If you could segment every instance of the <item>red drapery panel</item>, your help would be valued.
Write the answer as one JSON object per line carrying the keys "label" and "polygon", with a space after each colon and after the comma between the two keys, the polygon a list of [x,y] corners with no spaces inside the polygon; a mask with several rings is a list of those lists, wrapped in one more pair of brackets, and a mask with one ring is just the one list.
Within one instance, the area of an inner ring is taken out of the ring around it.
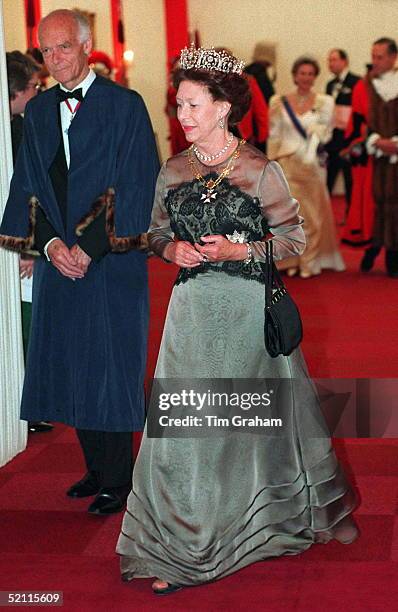
{"label": "red drapery panel", "polygon": [[171,153],[174,155],[185,149],[188,145],[183,131],[177,118],[177,107],[175,97],[176,92],[169,79],[169,73],[173,66],[175,58],[179,56],[180,50],[189,44],[188,22],[187,9],[187,0],[164,0],[164,10],[166,29],[167,55],[167,64],[166,68],[168,76],[168,85],[166,111],[169,122],[169,136]]}
{"label": "red drapery panel", "polygon": [[167,55],[169,64],[173,57],[179,55],[180,50],[189,43],[187,6],[187,0],[164,0],[164,6],[166,25]]}
{"label": "red drapery panel", "polygon": [[122,5],[122,0],[111,0],[111,8],[112,30],[113,38],[114,58],[114,62],[116,70],[115,75],[115,80],[122,84],[126,84],[125,67],[123,59],[123,55],[125,48],[124,26],[123,22]]}
{"label": "red drapery panel", "polygon": [[26,26],[27,44],[27,48],[35,47],[39,46],[38,40],[37,33],[38,24],[41,18],[41,5],[40,0],[25,0],[25,16]]}

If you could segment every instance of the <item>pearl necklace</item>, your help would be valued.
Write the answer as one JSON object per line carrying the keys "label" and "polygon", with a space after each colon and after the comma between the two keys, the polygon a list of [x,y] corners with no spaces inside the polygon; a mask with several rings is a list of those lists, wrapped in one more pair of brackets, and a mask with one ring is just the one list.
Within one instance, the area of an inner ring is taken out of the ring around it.
{"label": "pearl necklace", "polygon": [[241,146],[246,142],[242,138],[238,143],[237,147],[231,156],[227,164],[223,169],[215,180],[213,179],[206,181],[196,166],[194,159],[192,155],[193,145],[188,149],[188,160],[193,176],[207,189],[206,193],[201,193],[201,200],[205,203],[212,203],[212,201],[216,199],[217,195],[215,189],[221,182],[225,178],[231,173],[234,167],[233,164],[236,159],[240,156],[240,152]]}
{"label": "pearl necklace", "polygon": [[200,152],[196,145],[193,145],[192,147],[195,154],[198,159],[203,162],[210,162],[215,160],[222,156],[228,149],[233,141],[234,135],[231,133],[228,139],[226,144],[218,153],[211,155],[207,155]]}

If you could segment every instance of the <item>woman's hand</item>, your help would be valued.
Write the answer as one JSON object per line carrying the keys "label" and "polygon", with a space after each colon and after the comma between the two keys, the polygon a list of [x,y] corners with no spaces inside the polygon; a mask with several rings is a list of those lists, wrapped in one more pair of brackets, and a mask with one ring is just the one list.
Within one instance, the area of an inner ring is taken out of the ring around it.
{"label": "woman's hand", "polygon": [[248,253],[248,249],[246,244],[242,243],[233,243],[221,235],[210,235],[201,237],[201,241],[206,244],[203,246],[197,243],[195,244],[195,248],[209,261],[227,261],[225,260],[233,261],[246,260]]}
{"label": "woman's hand", "polygon": [[184,241],[177,241],[175,242],[170,242],[165,248],[162,254],[164,258],[174,263],[183,268],[190,268],[199,266],[205,259],[201,253],[196,250],[194,246],[188,242]]}
{"label": "woman's hand", "polygon": [[27,278],[27,279],[32,277],[33,273],[34,265],[34,259],[20,259],[19,264],[20,278],[22,279]]}

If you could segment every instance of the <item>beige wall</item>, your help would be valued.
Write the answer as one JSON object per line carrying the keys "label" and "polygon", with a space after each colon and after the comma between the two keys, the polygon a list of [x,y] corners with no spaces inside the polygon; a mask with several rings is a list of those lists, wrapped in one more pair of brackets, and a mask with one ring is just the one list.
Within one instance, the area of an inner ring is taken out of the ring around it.
{"label": "beige wall", "polygon": [[317,83],[318,89],[322,89],[329,77],[325,63],[326,52],[332,47],[341,47],[347,50],[351,58],[351,68],[361,75],[364,71],[364,64],[369,61],[369,49],[372,41],[382,36],[398,37],[398,0],[188,0],[191,29],[197,28],[200,32],[202,45],[224,45],[231,48],[237,55],[250,62],[252,50],[257,41],[266,40],[276,42],[278,58],[277,69],[278,74],[277,89],[282,92],[291,88],[290,67],[295,58],[304,53],[311,53],[321,62],[322,72]]}
{"label": "beige wall", "polygon": [[135,54],[134,64],[129,70],[128,75],[130,87],[137,90],[143,97],[147,105],[158,140],[162,157],[165,159],[170,156],[168,139],[168,125],[164,109],[166,101],[167,78],[166,71],[166,41],[165,22],[163,10],[163,0],[124,0],[123,7],[125,29],[126,47],[134,50]]}
{"label": "beige wall", "polygon": [[18,50],[25,51],[27,46],[25,26],[24,0],[3,0],[4,34],[5,32],[5,47],[6,51]]}
{"label": "beige wall", "polygon": [[[164,159],[169,156],[168,125],[164,111],[167,82],[166,67],[166,44],[165,23],[163,11],[163,0],[124,0],[123,7],[126,47],[135,50],[135,61],[128,71],[129,86],[139,92],[146,102],[157,137],[161,154]],[[110,13],[110,2],[106,0],[41,0],[42,15],[59,8],[79,8],[96,12],[96,32],[97,48],[113,56],[113,48]],[[19,49],[25,51],[26,42],[23,0],[3,0],[6,37],[6,50]]]}
{"label": "beige wall", "polygon": [[[203,44],[225,45],[232,48],[236,54],[250,62],[253,45],[259,40],[275,41],[278,45],[278,91],[286,91],[291,87],[290,66],[298,55],[309,52],[320,60],[323,69],[318,81],[318,89],[322,89],[329,76],[325,66],[325,57],[329,48],[340,45],[350,53],[352,70],[362,73],[369,56],[369,49],[372,41],[382,35],[398,37],[398,0],[188,0],[191,29],[197,28],[200,32]],[[128,72],[130,86],[140,92],[146,101],[164,158],[169,155],[168,126],[164,111],[167,81],[166,72],[166,38],[163,8],[163,0],[123,0],[126,46],[135,51],[135,62]],[[105,0],[42,0],[42,14],[61,7],[71,8],[76,6],[97,12],[97,47],[112,54],[112,41],[109,2]],[[3,0],[7,50],[18,48],[24,50],[26,45],[24,22],[23,0]]]}

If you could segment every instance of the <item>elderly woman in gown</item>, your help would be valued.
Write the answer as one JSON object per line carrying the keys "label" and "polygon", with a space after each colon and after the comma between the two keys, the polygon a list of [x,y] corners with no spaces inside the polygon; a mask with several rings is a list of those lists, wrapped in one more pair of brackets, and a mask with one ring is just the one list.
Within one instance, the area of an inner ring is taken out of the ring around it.
{"label": "elderly woman in gown", "polygon": [[300,212],[304,219],[304,229],[307,245],[305,250],[300,256],[290,257],[277,267],[285,269],[290,277],[298,273],[303,279],[319,274],[324,268],[339,271],[346,269],[339,250],[331,204],[326,184],[326,170],[322,161],[322,145],[332,137],[334,106],[334,101],[331,96],[314,93],[312,88],[319,71],[318,63],[311,58],[301,57],[293,65],[292,72],[296,90],[286,96],[274,95],[270,101],[270,137],[268,141],[268,154],[270,158],[278,161],[284,172],[293,195],[300,203]]}
{"label": "elderly woman in gown", "polygon": [[280,166],[250,145],[233,137],[229,130],[246,112],[250,97],[246,80],[240,76],[241,65],[233,56],[215,55],[212,49],[183,51],[180,70],[176,75],[178,117],[191,147],[164,163],[159,176],[149,236],[150,248],[159,256],[180,266],[170,301],[154,378],[193,381],[200,378],[210,390],[216,379],[298,379],[299,386],[280,407],[284,422],[284,434],[276,438],[230,430],[216,437],[150,437],[148,422],[134,470],[133,484],[118,543],[123,581],[139,577],[156,577],[152,587],[156,594],[167,594],[181,588],[219,579],[261,559],[304,551],[315,542],[325,542],[333,538],[349,544],[358,534],[350,516],[356,499],[339,465],[324,427],[317,400],[299,347],[289,356],[269,357],[263,343],[264,280],[259,263],[265,260],[265,236],[271,236],[276,260],[302,254],[305,243],[297,201],[292,197]]}

